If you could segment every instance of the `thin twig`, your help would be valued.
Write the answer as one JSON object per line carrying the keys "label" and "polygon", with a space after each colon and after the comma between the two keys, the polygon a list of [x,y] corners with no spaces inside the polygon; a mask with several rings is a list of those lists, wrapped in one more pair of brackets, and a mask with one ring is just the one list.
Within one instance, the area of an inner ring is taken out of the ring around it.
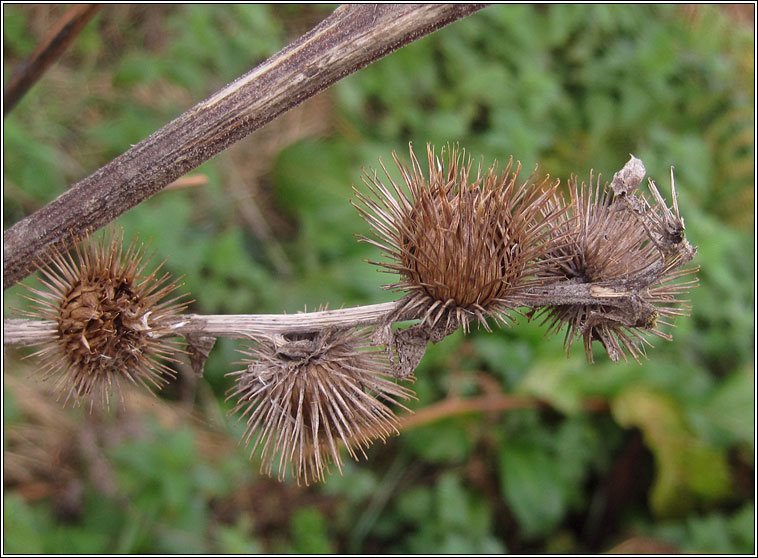
{"label": "thin twig", "polygon": [[[431,423],[437,422],[448,417],[466,414],[503,411],[516,409],[549,407],[549,404],[531,396],[516,396],[508,394],[497,394],[463,398],[449,398],[425,407],[413,414],[401,418],[400,430],[404,431]],[[597,398],[586,398],[582,404],[583,408],[588,411],[598,412],[607,410],[608,406],[604,400]]]}
{"label": "thin twig", "polygon": [[387,54],[483,7],[471,4],[373,5],[341,5],[315,28],[263,63],[188,111],[65,192],[46,206],[12,226],[4,234],[4,290],[33,271],[36,259],[48,259],[52,247],[64,252],[74,240],[100,228],[159,191],[171,182],[278,116],[341,79]]}
{"label": "thin twig", "polygon": [[203,174],[184,176],[172,182],[165,187],[167,189],[176,190],[206,186],[208,183],[208,177]]}
{"label": "thin twig", "polygon": [[39,79],[48,67],[58,60],[65,50],[97,12],[100,8],[100,4],[82,4],[71,6],[64,14],[27,60],[19,64],[16,68],[4,90],[3,101],[3,113],[4,117],[11,111],[24,95]]}

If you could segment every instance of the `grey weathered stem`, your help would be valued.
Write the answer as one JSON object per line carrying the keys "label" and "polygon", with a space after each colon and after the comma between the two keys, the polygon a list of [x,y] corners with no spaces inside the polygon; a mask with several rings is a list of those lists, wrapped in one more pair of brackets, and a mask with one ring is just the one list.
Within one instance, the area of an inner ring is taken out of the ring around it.
{"label": "grey weathered stem", "polygon": [[[287,333],[303,333],[317,331],[330,327],[345,328],[376,324],[385,319],[396,308],[396,302],[385,303],[333,310],[294,314],[228,315],[204,315],[190,314],[182,315],[175,323],[154,330],[155,337],[197,335],[211,337],[245,338]],[[34,344],[56,332],[57,322],[49,320],[17,319],[6,319],[3,324],[4,343],[24,345]]]}
{"label": "grey weathered stem", "polygon": [[18,222],[4,233],[4,290],[33,271],[33,261],[47,258],[49,248],[67,249],[73,240],[104,226],[126,211],[153,195],[173,181],[273,119],[341,79],[387,54],[483,7],[471,4],[425,5],[342,5],[315,28],[260,65],[194,107],[65,192],[40,210]]}
{"label": "grey weathered stem", "polygon": [[295,314],[230,315],[187,315],[185,319],[162,331],[166,335],[181,335],[194,334],[212,337],[248,338],[252,336],[261,336],[290,333],[305,333],[317,331],[330,327],[340,328],[365,326],[380,323],[396,306],[395,302],[386,303],[334,310]]}
{"label": "grey weathered stem", "polygon": [[32,345],[37,343],[44,339],[56,334],[57,330],[57,322],[50,320],[14,319],[5,319],[3,325],[3,332],[4,344]]}
{"label": "grey weathered stem", "polygon": [[[207,315],[187,314],[171,325],[154,330],[155,337],[196,335],[208,337],[249,338],[251,337],[314,332],[331,327],[343,329],[381,324],[387,321],[397,307],[397,302],[378,304],[333,310],[293,314],[231,315]],[[571,304],[601,304],[612,307],[624,307],[636,296],[633,292],[587,283],[573,283],[569,281],[526,290],[519,303],[524,307],[532,307]],[[37,343],[55,332],[57,324],[53,321],[46,321],[26,319],[5,319],[4,324],[4,344],[27,345]],[[393,316],[393,321],[413,319],[418,316]]]}

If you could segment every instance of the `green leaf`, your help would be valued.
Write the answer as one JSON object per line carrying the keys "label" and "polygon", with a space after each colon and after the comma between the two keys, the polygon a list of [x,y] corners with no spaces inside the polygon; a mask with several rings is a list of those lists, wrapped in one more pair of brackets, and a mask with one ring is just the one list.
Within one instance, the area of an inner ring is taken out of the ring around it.
{"label": "green leaf", "polygon": [[582,377],[587,374],[586,366],[580,361],[576,359],[569,361],[565,357],[560,359],[540,360],[533,364],[528,373],[517,386],[517,392],[533,395],[548,402],[559,410],[567,414],[571,414],[580,411],[585,394],[582,383]]}
{"label": "green leaf", "polygon": [[[488,553],[501,553],[505,550],[503,544],[491,534],[492,514],[485,499],[464,485],[455,473],[449,472],[440,476],[433,490],[413,493],[420,501],[411,522],[413,533],[408,539],[407,548],[409,553],[431,553],[452,554],[471,553],[475,554]],[[415,505],[410,502],[410,495],[400,499],[406,512]]]}
{"label": "green leaf", "polygon": [[19,495],[11,493],[6,495],[3,504],[3,517],[4,521],[3,536],[3,552],[10,554],[40,554],[44,552],[44,538],[39,536],[40,533],[47,533],[50,527],[48,518],[43,514],[38,513],[28,505]]}
{"label": "green leaf", "polygon": [[754,448],[755,430],[754,414],[755,408],[755,380],[753,366],[747,366],[729,375],[712,393],[704,408],[698,416],[708,421],[710,426],[716,429],[720,435],[721,445],[726,446],[736,443],[748,444]]}
{"label": "green leaf", "polygon": [[445,419],[434,424],[405,432],[401,440],[404,445],[413,449],[414,453],[426,460],[433,463],[459,463],[465,460],[471,449],[471,441],[464,424],[460,420],[450,419]]}
{"label": "green leaf", "polygon": [[750,501],[730,516],[721,512],[692,515],[682,520],[670,521],[659,524],[651,530],[654,535],[675,545],[683,552],[697,554],[705,553],[726,554],[754,554],[755,546],[755,505]]}
{"label": "green leaf", "polygon": [[416,486],[409,490],[403,491],[398,495],[396,505],[397,513],[406,521],[414,523],[422,523],[424,518],[429,517],[433,512],[433,495],[430,488],[425,486]]}
{"label": "green leaf", "polygon": [[264,550],[262,544],[250,535],[253,530],[252,520],[246,513],[242,513],[233,526],[220,525],[217,530],[216,537],[218,552],[222,554],[261,554]]}
{"label": "green leaf", "polygon": [[332,546],[328,536],[325,518],[318,510],[312,507],[307,507],[296,510],[293,515],[291,522],[291,539],[289,543],[289,552],[300,554],[328,554],[333,552]]}
{"label": "green leaf", "polygon": [[558,525],[564,514],[567,503],[564,493],[555,482],[560,476],[560,463],[545,451],[545,448],[525,440],[511,443],[507,442],[499,447],[498,456],[503,495],[516,517],[526,537],[532,538],[549,533]]}
{"label": "green leaf", "polygon": [[21,58],[30,55],[34,49],[36,45],[34,36],[27,31],[28,27],[27,22],[31,14],[21,9],[16,9],[9,7],[3,10],[3,20],[4,48],[9,51],[16,51],[12,53],[17,57]]}

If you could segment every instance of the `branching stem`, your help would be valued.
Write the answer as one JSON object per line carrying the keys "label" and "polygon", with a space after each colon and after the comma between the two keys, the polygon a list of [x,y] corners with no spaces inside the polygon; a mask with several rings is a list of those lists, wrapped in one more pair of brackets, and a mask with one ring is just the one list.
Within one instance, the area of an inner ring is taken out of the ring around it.
{"label": "branching stem", "polygon": [[[358,327],[384,324],[396,309],[398,302],[377,304],[332,310],[292,314],[210,315],[187,314],[181,317],[181,321],[154,330],[155,337],[197,335],[208,337],[244,338],[315,332],[328,328],[347,329]],[[637,305],[641,320],[654,311],[654,307],[641,303],[636,292],[589,283],[574,283],[567,281],[536,288],[525,289],[520,297],[522,306],[528,308],[569,304],[601,305],[608,307],[627,308]],[[24,345],[34,344],[49,335],[58,325],[53,321],[22,319],[5,319],[4,324],[4,343]],[[400,316],[398,321],[416,319],[420,316]]]}

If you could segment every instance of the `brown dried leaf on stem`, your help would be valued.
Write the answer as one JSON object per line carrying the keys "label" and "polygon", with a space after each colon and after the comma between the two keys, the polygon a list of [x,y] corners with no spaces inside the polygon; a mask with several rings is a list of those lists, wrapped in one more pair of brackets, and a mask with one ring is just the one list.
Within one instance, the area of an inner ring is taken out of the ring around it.
{"label": "brown dried leaf on stem", "polygon": [[145,246],[136,239],[123,251],[123,230],[109,230],[98,239],[88,239],[75,245],[70,254],[53,253],[49,259],[50,263],[41,268],[40,288],[28,287],[33,305],[26,315],[52,321],[56,326],[36,342],[41,347],[32,355],[40,359],[40,368],[43,379],[55,378],[56,388],[65,405],[72,398],[77,405],[87,399],[91,410],[98,400],[106,407],[110,406],[112,391],[120,393],[120,381],[161,388],[174,373],[162,360],[173,361],[178,348],[177,341],[156,338],[151,331],[175,320],[187,304],[184,294],[166,300],[180,285],[167,274],[157,275],[162,264],[148,274],[144,273],[151,259],[145,257]]}
{"label": "brown dried leaf on stem", "polygon": [[583,336],[587,359],[593,363],[592,341],[599,340],[613,361],[626,359],[626,353],[638,361],[645,356],[645,346],[652,346],[648,333],[671,341],[671,336],[660,329],[660,325],[673,327],[673,317],[689,315],[690,308],[681,297],[697,284],[697,279],[691,279],[698,268],[680,269],[695,256],[695,249],[683,238],[684,223],[679,215],[672,175],[672,191],[674,210],[669,209],[653,182],[648,182],[655,202],[651,203],[645,195],[637,195],[635,190],[645,176],[645,169],[640,160],[633,156],[625,167],[615,175],[610,189],[591,174],[589,187],[583,183],[579,186],[574,176],[569,182],[569,203],[556,196],[553,205],[570,207],[557,224],[555,233],[563,236],[564,242],[553,250],[545,259],[553,264],[542,270],[542,275],[568,283],[591,283],[597,293],[607,292],[624,299],[625,304],[606,305],[601,302],[588,304],[570,304],[547,306],[542,310],[550,333],[554,333],[566,326],[565,343],[567,352],[578,335]]}
{"label": "brown dried leaf on stem", "polygon": [[399,401],[413,398],[413,392],[387,378],[388,364],[385,351],[372,346],[365,331],[338,331],[327,329],[311,335],[276,336],[258,340],[253,348],[245,352],[244,369],[229,374],[236,377],[236,385],[230,390],[229,399],[236,399],[235,412],[241,412],[240,420],[246,420],[245,445],[252,444],[251,458],[260,447],[261,470],[270,476],[276,465],[279,480],[285,478],[288,467],[298,484],[324,481],[331,462],[342,472],[340,445],[344,445],[349,455],[357,460],[376,439],[384,440],[398,432],[399,423],[390,406],[408,410]]}

